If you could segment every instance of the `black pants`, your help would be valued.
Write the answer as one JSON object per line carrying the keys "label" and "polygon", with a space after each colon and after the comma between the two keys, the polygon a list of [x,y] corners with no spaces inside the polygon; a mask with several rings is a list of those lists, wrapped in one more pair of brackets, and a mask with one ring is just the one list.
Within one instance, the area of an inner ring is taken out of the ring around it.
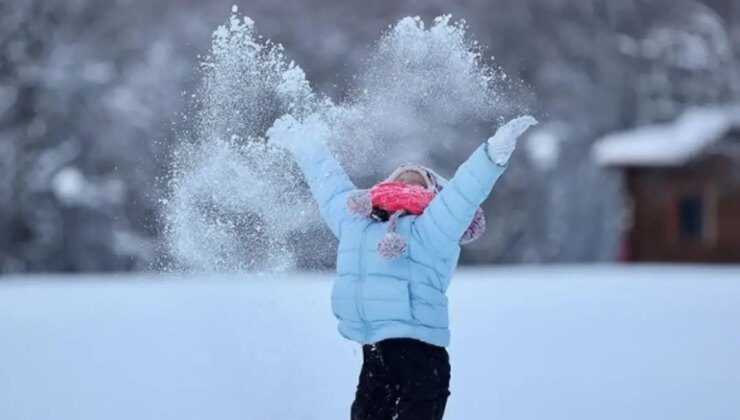
{"label": "black pants", "polygon": [[351,411],[352,420],[440,420],[443,416],[449,392],[450,369],[448,353],[445,348],[436,346],[417,340],[404,338],[382,340],[374,345],[363,345],[363,363],[355,398]]}

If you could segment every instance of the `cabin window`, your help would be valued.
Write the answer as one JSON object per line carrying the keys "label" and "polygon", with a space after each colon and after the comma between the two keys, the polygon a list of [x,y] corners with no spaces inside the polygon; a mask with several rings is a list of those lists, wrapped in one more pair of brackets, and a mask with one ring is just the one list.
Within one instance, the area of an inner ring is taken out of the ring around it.
{"label": "cabin window", "polygon": [[681,235],[684,239],[695,240],[700,240],[704,237],[705,227],[705,203],[701,196],[694,195],[686,196],[681,199],[679,211],[680,215],[680,231]]}

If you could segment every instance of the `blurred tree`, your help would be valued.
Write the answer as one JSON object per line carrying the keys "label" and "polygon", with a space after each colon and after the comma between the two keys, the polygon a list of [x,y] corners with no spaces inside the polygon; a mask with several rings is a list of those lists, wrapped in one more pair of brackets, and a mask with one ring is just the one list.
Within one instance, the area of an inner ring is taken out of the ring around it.
{"label": "blurred tree", "polygon": [[[592,140],[607,132],[672,117],[691,104],[739,100],[740,6],[735,0],[460,0],[348,2],[313,0],[302,2],[255,0],[240,9],[253,18],[262,34],[286,45],[287,52],[303,68],[317,90],[338,98],[347,92],[364,63],[368,48],[389,25],[405,15],[419,15],[428,20],[444,12],[468,21],[471,33],[523,90],[536,93],[536,112],[546,123],[528,136],[492,200],[487,201],[492,233],[463,252],[464,262],[585,261],[614,259],[618,252],[622,216],[619,204],[620,179],[595,167],[588,155]],[[185,102],[181,94],[191,86],[198,53],[206,52],[211,31],[227,16],[234,0],[195,1],[91,0],[0,0],[0,271],[115,270],[144,268],[157,254],[159,178],[167,168],[167,148],[174,138],[170,124]],[[463,155],[440,155],[433,158],[441,172],[450,174]]]}
{"label": "blurred tree", "polygon": [[131,5],[120,2],[110,4],[88,1],[63,2],[34,0],[25,2],[0,1],[0,147],[3,153],[0,162],[0,232],[0,271],[80,271],[142,268],[152,256],[157,194],[154,181],[163,166],[156,158],[162,154],[163,129],[173,117],[181,102],[180,93],[195,62],[192,52],[183,53],[178,45],[188,38],[178,36],[176,14],[164,14],[168,7],[159,3]]}

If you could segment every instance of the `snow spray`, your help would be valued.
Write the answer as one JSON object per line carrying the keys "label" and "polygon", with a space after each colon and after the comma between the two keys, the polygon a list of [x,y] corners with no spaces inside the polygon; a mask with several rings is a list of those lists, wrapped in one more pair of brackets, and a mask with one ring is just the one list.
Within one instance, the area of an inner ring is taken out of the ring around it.
{"label": "snow spray", "polygon": [[513,108],[506,74],[485,64],[478,45],[467,38],[464,22],[451,22],[449,15],[437,18],[428,29],[420,18],[405,18],[393,25],[370,51],[366,64],[346,98],[336,103],[313,92],[302,69],[286,58],[283,47],[257,35],[252,19],[237,16],[236,5],[228,22],[214,32],[210,51],[201,61],[202,82],[192,97],[192,109],[186,113],[174,153],[168,198],[164,199],[165,246],[175,268],[188,270],[274,272],[295,269],[297,245],[316,250],[334,245],[323,241],[296,244],[295,236],[323,226],[301,173],[286,151],[266,145],[264,134],[276,118],[288,112],[300,119],[313,112],[320,113],[332,129],[329,145],[349,173],[361,177],[377,176],[403,161],[426,161],[449,156],[464,141],[480,144]]}

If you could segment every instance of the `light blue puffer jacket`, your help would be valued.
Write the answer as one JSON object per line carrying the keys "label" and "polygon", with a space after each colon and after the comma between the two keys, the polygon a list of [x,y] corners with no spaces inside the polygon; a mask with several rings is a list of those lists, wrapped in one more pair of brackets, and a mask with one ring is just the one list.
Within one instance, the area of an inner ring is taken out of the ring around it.
{"label": "light blue puffer jacket", "polygon": [[338,275],[332,289],[332,309],[339,322],[338,331],[348,339],[365,344],[389,338],[405,337],[418,339],[434,345],[447,347],[450,340],[447,291],[460,254],[459,240],[470,224],[478,207],[486,198],[505,167],[494,164],[487,155],[485,142],[459,167],[454,176],[420,216],[404,215],[398,221],[396,231],[407,240],[407,248],[400,257],[390,260],[383,259],[376,249],[381,236],[387,232],[387,223],[357,216],[348,211],[348,197],[358,190],[323,143],[317,140],[294,156],[305,176],[319,207],[320,214],[339,241],[336,269]]}

